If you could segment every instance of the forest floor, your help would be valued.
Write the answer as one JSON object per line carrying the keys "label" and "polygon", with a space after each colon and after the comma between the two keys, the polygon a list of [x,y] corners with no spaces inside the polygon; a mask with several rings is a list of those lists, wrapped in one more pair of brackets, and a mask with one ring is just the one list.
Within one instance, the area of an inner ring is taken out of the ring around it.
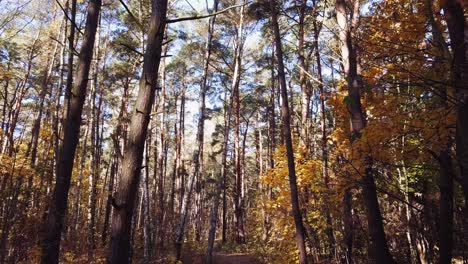
{"label": "forest floor", "polygon": [[214,258],[214,263],[217,264],[258,264],[262,263],[254,256],[249,254],[236,253],[232,254],[224,253],[215,253]]}
{"label": "forest floor", "polygon": [[[235,253],[215,252],[213,258],[214,256],[214,264],[261,264],[262,262],[257,258],[253,255],[248,253]],[[183,264],[201,264],[205,263],[205,256],[200,254],[194,254],[191,252],[184,255],[183,254],[182,261]]]}

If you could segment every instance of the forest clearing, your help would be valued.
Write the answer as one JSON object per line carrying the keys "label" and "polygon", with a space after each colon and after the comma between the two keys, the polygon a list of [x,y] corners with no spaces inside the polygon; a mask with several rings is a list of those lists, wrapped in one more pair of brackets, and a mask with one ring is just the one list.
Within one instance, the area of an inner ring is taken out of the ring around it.
{"label": "forest clearing", "polygon": [[62,0],[0,0],[0,263],[105,263],[114,264],[135,263],[280,264],[284,263],[389,264],[468,263],[468,0]]}

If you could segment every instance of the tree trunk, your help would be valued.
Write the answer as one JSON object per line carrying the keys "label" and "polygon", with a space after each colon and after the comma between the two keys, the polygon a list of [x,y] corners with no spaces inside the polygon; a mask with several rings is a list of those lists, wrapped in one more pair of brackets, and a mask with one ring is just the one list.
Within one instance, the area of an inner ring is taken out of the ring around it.
{"label": "tree trunk", "polygon": [[235,207],[235,215],[236,239],[238,243],[245,243],[244,219],[243,196],[242,184],[243,186],[242,177],[241,147],[240,140],[240,93],[239,89],[242,69],[242,61],[243,40],[242,42],[243,30],[244,6],[241,6],[240,15],[237,33],[234,46],[234,70],[231,88],[232,89],[233,101],[234,125],[234,172],[236,181],[235,188],[235,197],[234,201]]}
{"label": "tree trunk", "polygon": [[158,83],[158,72],[164,36],[167,5],[167,0],[154,0],[152,4],[152,14],[150,20],[150,26],[144,58],[142,75],[139,85],[139,90],[130,126],[129,136],[122,163],[122,171],[120,183],[113,203],[114,209],[112,220],[111,233],[111,246],[108,258],[108,263],[127,263],[129,260],[131,225],[135,202],[136,195],[138,191],[143,156],[144,144],[146,139],[148,124],[150,120],[150,114],[154,100],[155,93]]}
{"label": "tree trunk", "polygon": [[464,248],[468,247],[468,121],[468,68],[467,53],[468,45],[466,41],[466,29],[467,25],[463,10],[462,1],[450,0],[445,1],[441,1],[441,6],[444,12],[444,18],[447,24],[449,33],[452,51],[451,70],[451,83],[455,90],[457,98],[457,115],[455,140],[456,144],[456,158],[458,162],[460,171],[460,175],[462,179],[462,186],[465,202],[463,228]]}
{"label": "tree trunk", "polygon": [[107,189],[107,199],[105,212],[103,228],[102,235],[102,242],[104,246],[106,245],[108,232],[109,220],[110,215],[111,211],[112,199],[112,193],[114,186],[115,176],[117,173],[117,158],[114,149],[114,154],[112,158],[111,159],[111,166],[110,170],[109,183]]}
{"label": "tree trunk", "polygon": [[[53,142],[54,154],[53,174],[55,175],[58,162],[59,150],[60,144],[59,139],[60,141],[60,129],[61,129],[60,125],[62,124],[61,119],[61,113],[62,115],[60,98],[61,98],[63,90],[64,76],[66,64],[65,55],[67,50],[64,44],[61,48],[60,57],[60,77],[57,89],[54,100],[55,100],[53,123],[53,128],[54,138]],[[65,23],[64,30],[62,39],[62,43],[66,43],[68,27],[66,22],[68,21],[65,15],[64,16]]]}
{"label": "tree trunk", "polygon": [[[192,169],[188,183],[188,192],[184,197],[183,195],[180,219],[176,229],[175,248],[176,246],[176,260],[180,260],[183,239],[187,215],[190,208],[190,201],[193,190],[193,185],[196,180],[198,184],[203,162],[204,128],[204,124],[206,116],[206,106],[205,104],[207,88],[207,83],[209,71],[209,65],[211,54],[212,43],[214,24],[216,16],[212,16],[209,22],[208,35],[205,52],[204,65],[204,69],[202,79],[202,84],[200,88],[199,101],[200,99],[199,115],[196,138],[197,144],[197,148],[192,157]],[[218,0],[214,0],[214,12],[216,12],[218,5]],[[201,225],[201,219],[196,218],[197,225]],[[196,197],[196,202],[200,201],[200,197]],[[201,211],[200,204],[197,209]],[[197,212],[197,217],[201,212]]]}
{"label": "tree trunk", "polygon": [[15,144],[14,136],[18,120],[23,104],[23,99],[30,87],[29,87],[28,83],[31,73],[33,59],[38,55],[34,54],[37,52],[37,46],[39,39],[40,32],[38,32],[30,48],[28,55],[28,60],[25,74],[23,79],[20,84],[17,85],[17,88],[13,95],[12,108],[11,112],[9,113],[10,121],[6,131],[8,140],[4,142],[4,145],[2,153],[6,153],[5,152],[6,147],[8,143],[8,155],[11,157],[15,151]]}
{"label": "tree trunk", "polygon": [[97,184],[100,175],[99,166],[100,145],[99,142],[99,132],[100,104],[102,104],[102,98],[97,98],[99,93],[98,92],[100,88],[98,84],[97,73],[99,68],[100,52],[100,20],[98,20],[97,38],[95,48],[95,59],[92,77],[92,84],[91,113],[91,123],[90,121],[91,129],[91,165],[89,177],[89,186],[88,209],[88,260],[92,259],[96,245],[95,236],[97,192]]}
{"label": "tree trunk", "polygon": [[[449,144],[443,147],[437,157],[439,164],[439,179],[440,199],[439,204],[440,212],[439,216],[440,221],[439,226],[439,263],[451,263],[452,258],[453,244],[453,185],[454,174],[452,162],[452,157],[450,156],[451,142],[449,138]],[[440,66],[444,59],[449,62],[453,60],[439,25],[436,23],[432,9],[432,0],[425,1],[427,17],[432,28],[432,36],[435,41],[436,48],[440,50],[442,55],[436,55],[434,59],[434,71],[437,76],[445,77],[446,76]],[[440,90],[440,105],[445,108],[445,112],[450,112],[448,97],[447,98],[448,90],[444,85]],[[452,64],[450,80],[455,90],[461,76],[460,69],[455,69]],[[449,33],[450,29],[454,30],[453,25],[454,22],[453,17],[456,13],[449,13],[455,11],[445,6],[444,12],[450,12],[446,13],[447,24],[451,23],[452,29],[449,25]],[[452,63],[462,63],[464,56],[464,49],[462,54],[460,54],[461,50],[452,49],[454,56],[461,56],[462,60],[455,58]],[[449,34],[452,40],[452,36],[460,46],[464,45],[463,37],[457,36],[453,36]],[[464,34],[464,31],[456,33]]]}
{"label": "tree trunk", "polygon": [[[339,33],[343,66],[348,88],[349,103],[347,104],[348,110],[351,116],[351,143],[360,136],[361,131],[365,126],[365,118],[362,111],[360,90],[362,83],[357,71],[357,57],[351,34],[351,28],[355,28],[357,25],[350,26],[348,22],[345,2],[342,0],[336,0],[336,7],[337,19],[340,31]],[[379,205],[372,167],[372,157],[366,156],[364,163],[366,167],[364,176],[362,178],[362,186],[368,225],[370,241],[370,253],[372,260],[381,263],[394,263],[393,258],[389,251],[383,225],[382,216]],[[353,22],[358,21],[359,14],[353,12],[351,18]],[[354,11],[359,12],[359,6],[355,6]]]}
{"label": "tree trunk", "polygon": [[345,257],[345,264],[353,264],[353,251],[354,227],[352,209],[352,195],[350,189],[347,188],[344,192],[343,201],[343,215],[344,227],[344,231]]}
{"label": "tree trunk", "polygon": [[175,197],[176,181],[178,177],[178,173],[180,165],[179,160],[180,162],[180,141],[179,124],[180,116],[178,113],[178,108],[179,95],[176,95],[174,99],[175,118],[174,127],[174,148],[175,154],[174,154],[172,170],[172,175],[170,185],[171,189],[170,190],[170,194],[169,203],[168,207],[170,211],[170,221],[174,223],[175,209]]}
{"label": "tree trunk", "polygon": [[[321,114],[320,118],[321,126],[321,138],[322,160],[322,176],[323,176],[326,193],[325,201],[327,201],[325,205],[325,212],[327,225],[326,229],[326,233],[328,237],[329,246],[330,252],[329,251],[330,257],[337,256],[334,233],[333,232],[333,223],[329,205],[329,197],[328,197],[331,193],[329,172],[328,157],[328,149],[327,142],[328,140],[326,122],[327,120],[325,108],[325,94],[322,74],[321,59],[318,42],[320,31],[316,18],[313,22],[314,40],[313,39],[314,47],[314,54],[316,61],[317,76],[318,86],[320,94],[320,110]],[[314,7],[317,8],[316,1],[314,0]],[[317,14],[315,11],[314,13],[316,16]]]}
{"label": "tree trunk", "polygon": [[[179,261],[181,258],[181,253],[183,241],[183,237],[186,223],[191,202],[191,197],[195,180],[196,174],[199,169],[198,162],[198,151],[195,151],[192,156],[192,166],[189,178],[187,184],[187,193],[184,195],[182,195],[183,199],[182,204],[180,217],[175,233],[175,253],[176,261]],[[185,177],[184,173],[182,173],[182,176]]]}
{"label": "tree trunk", "polygon": [[[30,160],[33,167],[36,162],[38,142],[39,138],[39,134],[41,126],[42,116],[44,109],[44,104],[46,96],[48,91],[48,87],[51,74],[54,66],[54,62],[58,49],[58,43],[56,43],[53,51],[51,55],[48,59],[46,64],[46,68],[44,71],[41,84],[41,90],[39,94],[39,105],[38,114],[35,119],[31,133],[31,140],[28,146],[27,154],[30,148],[31,155]],[[57,39],[61,38],[60,37],[61,33],[59,32]]]}
{"label": "tree trunk", "polygon": [[[210,73],[209,70],[209,66],[211,58],[212,48],[213,35],[215,23],[216,16],[210,17],[209,23],[207,40],[205,50],[203,70],[201,87],[200,88],[200,117],[198,125],[202,132],[199,139],[199,159],[200,167],[199,169],[201,173],[198,173],[196,193],[196,199],[195,197],[196,205],[196,214],[195,225],[196,233],[195,235],[196,241],[200,241],[201,237],[203,221],[203,201],[204,201],[201,182],[204,181],[201,179],[204,175],[204,124],[206,117],[206,94],[208,90],[208,81]],[[218,8],[219,0],[215,0],[213,4],[213,12],[217,12]]]}
{"label": "tree trunk", "polygon": [[216,189],[213,199],[213,203],[210,216],[210,223],[208,240],[207,255],[206,263],[208,264],[212,264],[213,262],[213,250],[216,233],[216,229],[218,217],[219,200],[221,192],[222,178],[223,177],[219,178],[215,185],[215,189]]}
{"label": "tree trunk", "polygon": [[[349,100],[347,107],[351,117],[351,143],[360,137],[361,130],[365,127],[365,118],[362,109],[360,98],[360,90],[363,83],[358,76],[357,67],[357,56],[355,48],[353,46],[353,40],[351,34],[351,28],[357,28],[354,22],[358,21],[358,13],[353,12],[350,18],[354,23],[350,27],[347,17],[346,5],[344,0],[337,0],[335,8],[339,30],[339,36],[343,66],[348,88],[348,96]],[[384,264],[389,263],[395,263],[388,249],[387,241],[385,236],[382,217],[380,210],[372,165],[372,157],[366,156],[364,161],[365,167],[365,173],[362,178],[363,196],[365,203],[370,241],[370,254],[373,261]],[[354,11],[358,11],[360,6],[354,6]]]}
{"label": "tree trunk", "polygon": [[213,205],[210,218],[210,225],[208,241],[207,258],[207,263],[212,263],[213,261],[212,254],[214,243],[216,231],[216,226],[218,217],[219,199],[222,190],[223,193],[223,223],[222,238],[223,244],[226,240],[226,233],[227,229],[225,223],[227,214],[226,213],[227,207],[225,198],[227,175],[227,155],[228,149],[229,133],[231,114],[231,106],[232,100],[227,101],[228,99],[228,92],[226,89],[224,99],[224,125],[223,138],[221,168],[221,177],[216,185],[216,191],[213,199],[214,199]]}
{"label": "tree trunk", "polygon": [[278,64],[278,73],[281,90],[282,106],[282,115],[284,136],[286,147],[288,166],[288,173],[291,198],[292,213],[293,213],[296,231],[296,243],[299,250],[299,263],[303,264],[307,264],[307,255],[305,243],[306,238],[306,234],[304,226],[299,203],[297,182],[296,177],[294,155],[292,138],[290,124],[290,116],[287,90],[281,42],[281,37],[278,24],[277,12],[277,7],[274,0],[270,0],[270,7],[272,12],[272,16],[271,20],[274,33],[276,48],[276,52]]}
{"label": "tree trunk", "polygon": [[[73,83],[73,71],[75,48],[76,17],[77,7],[77,0],[71,0],[70,33],[68,39],[68,49],[67,74],[65,90],[64,103],[64,108],[63,112],[64,120],[65,122],[65,117],[68,117],[70,105],[70,101],[72,97],[71,94]],[[68,0],[67,3],[68,5]]]}
{"label": "tree trunk", "polygon": [[[164,202],[165,192],[164,188],[165,184],[165,163],[164,161],[167,155],[165,155],[166,143],[166,136],[165,138],[166,130],[166,94],[166,62],[164,57],[163,59],[161,69],[161,84],[160,107],[161,116],[159,130],[159,155],[157,159],[158,183],[158,203],[159,203],[156,222],[157,226],[156,251],[157,255],[159,256],[162,250],[164,241],[164,231],[166,227],[164,226],[165,206],[165,200]],[[167,53],[167,46],[163,52],[165,56]]]}
{"label": "tree trunk", "polygon": [[81,194],[83,177],[85,166],[87,154],[87,149],[88,151],[87,144],[88,140],[89,128],[86,124],[86,128],[84,133],[84,137],[82,142],[81,151],[81,156],[79,153],[80,161],[80,167],[77,181],[75,197],[75,207],[74,218],[73,229],[76,233],[77,232],[79,227],[80,222],[81,204]]}
{"label": "tree trunk", "polygon": [[[355,141],[360,135],[361,131],[365,126],[365,118],[362,111],[360,91],[362,84],[357,72],[357,60],[350,29],[358,25],[349,26],[347,17],[346,6],[343,0],[336,0],[336,7],[337,19],[340,31],[339,33],[344,73],[347,81],[349,102],[347,105],[351,118],[351,142]],[[372,157],[366,156],[364,163],[366,167],[365,173],[362,178],[362,186],[367,218],[370,249],[369,253],[372,260],[378,263],[395,263],[389,251],[383,225],[382,216],[379,205],[372,166]],[[359,14],[353,12],[351,19],[356,22]],[[359,7],[353,10],[359,11]]]}
{"label": "tree trunk", "polygon": [[180,214],[180,210],[182,206],[183,196],[183,192],[184,186],[182,177],[183,177],[182,171],[184,167],[183,164],[182,156],[184,143],[185,127],[185,112],[186,90],[186,86],[184,82],[181,96],[180,114],[179,121],[179,141],[180,141],[178,145],[179,149],[178,150],[179,154],[177,163],[178,163],[177,173],[178,185],[179,189],[180,197],[178,204],[178,211]]}
{"label": "tree trunk", "polygon": [[305,20],[307,5],[307,0],[302,0],[300,4],[299,18],[298,24],[299,28],[298,33],[298,62],[300,67],[299,72],[299,80],[301,88],[301,103],[302,107],[301,112],[301,139],[308,150],[310,146],[309,126],[310,128],[310,105],[311,91],[310,84],[306,78],[306,72],[308,67],[304,53],[304,46],[305,38],[304,34]]}
{"label": "tree trunk", "polygon": [[153,247],[151,217],[150,197],[149,190],[149,178],[150,162],[149,164],[150,159],[149,154],[150,156],[150,149],[149,145],[151,141],[151,136],[146,142],[145,149],[145,173],[143,183],[143,219],[144,225],[143,230],[144,252],[144,263],[150,263],[152,257]]}
{"label": "tree trunk", "polygon": [[125,121],[127,114],[127,108],[129,96],[129,83],[128,79],[122,81],[123,85],[123,92],[122,99],[120,105],[120,109],[118,117],[116,126],[113,132],[110,137],[111,137],[113,148],[113,154],[110,177],[108,188],[105,216],[102,237],[102,241],[105,246],[107,238],[108,233],[109,223],[110,214],[112,209],[112,193],[114,189],[115,181],[115,177],[119,171],[119,162],[122,156],[121,149],[122,148],[121,139],[126,133],[125,130],[126,130]]}
{"label": "tree trunk", "polygon": [[[221,171],[222,183],[223,206],[222,225],[222,241],[224,244],[227,240],[227,197],[226,193],[227,189],[227,159],[229,138],[229,134],[231,121],[232,107],[232,97],[228,97],[228,92],[226,89],[224,99],[224,126],[223,139],[222,162],[222,173]],[[226,101],[229,100],[229,102]]]}
{"label": "tree trunk", "polygon": [[88,7],[85,31],[79,58],[79,65],[76,85],[73,89],[70,101],[69,113],[64,124],[64,140],[61,147],[59,160],[57,167],[56,182],[52,202],[50,206],[45,225],[45,236],[42,242],[42,263],[58,263],[59,259],[60,242],[63,225],[63,221],[66,213],[68,197],[72,172],[76,149],[78,143],[81,121],[81,116],[86,95],[87,82],[93,54],[93,50],[99,15],[101,7],[101,0],[90,0]]}
{"label": "tree trunk", "polygon": [[439,264],[448,264],[452,263],[453,237],[453,181],[454,175],[452,161],[448,150],[444,150],[439,154],[440,174],[439,184],[440,192],[440,206],[439,251]]}

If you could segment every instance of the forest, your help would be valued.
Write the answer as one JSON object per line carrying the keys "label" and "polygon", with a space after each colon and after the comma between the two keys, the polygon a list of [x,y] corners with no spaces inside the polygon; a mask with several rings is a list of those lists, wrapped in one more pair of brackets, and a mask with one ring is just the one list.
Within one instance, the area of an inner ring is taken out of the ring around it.
{"label": "forest", "polygon": [[0,0],[0,264],[7,263],[140,263],[275,264],[288,263],[385,264],[468,263],[468,0],[32,0]]}

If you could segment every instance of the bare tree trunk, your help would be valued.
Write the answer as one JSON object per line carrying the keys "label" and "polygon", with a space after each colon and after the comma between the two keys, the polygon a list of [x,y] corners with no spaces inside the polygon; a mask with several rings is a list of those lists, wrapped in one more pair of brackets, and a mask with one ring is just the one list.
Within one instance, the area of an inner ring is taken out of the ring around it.
{"label": "bare tree trunk", "polygon": [[183,84],[183,88],[181,96],[180,114],[179,123],[179,146],[178,144],[179,150],[178,163],[177,174],[178,184],[181,196],[178,203],[179,213],[182,206],[183,196],[183,190],[185,185],[183,183],[183,175],[182,171],[184,167],[183,164],[182,156],[184,143],[185,117],[185,112],[186,90],[186,86],[184,82]]}
{"label": "bare tree trunk", "polygon": [[310,84],[306,78],[306,71],[308,68],[305,57],[304,52],[304,46],[305,38],[304,34],[305,20],[307,5],[307,0],[302,0],[300,4],[299,18],[298,27],[299,25],[298,36],[298,60],[300,68],[299,76],[299,80],[301,88],[301,107],[302,105],[301,114],[301,139],[308,150],[310,146],[310,137],[309,133],[310,123],[310,107],[311,91]]}
{"label": "bare tree trunk", "polygon": [[[316,61],[317,76],[319,92],[320,92],[320,109],[321,115],[320,119],[321,125],[321,134],[322,164],[322,175],[324,180],[325,188],[327,192],[326,197],[325,212],[327,225],[326,232],[328,239],[330,252],[330,257],[337,257],[336,243],[333,231],[333,223],[331,214],[329,206],[329,199],[328,195],[331,193],[329,173],[328,154],[327,140],[328,141],[326,122],[327,120],[326,114],[325,103],[325,96],[323,80],[322,74],[321,59],[318,42],[320,31],[319,26],[316,19],[314,19],[313,24],[314,38],[313,42],[314,46],[314,54]],[[314,15],[317,15],[316,10],[317,6],[315,0],[314,1]]]}
{"label": "bare tree trunk", "polygon": [[[455,173],[453,169],[452,158],[450,155],[450,151],[452,143],[449,138],[449,143],[443,147],[441,151],[437,154],[433,154],[439,163],[439,179],[440,199],[439,204],[440,208],[439,221],[439,263],[451,263],[453,247],[453,192],[453,181]],[[436,46],[440,51],[442,55],[436,55],[434,59],[434,71],[437,76],[445,77],[445,75],[442,69],[439,65],[443,65],[443,60],[451,61],[452,57],[439,26],[435,21],[432,9],[432,0],[425,1],[426,9],[426,14],[432,29],[432,36]],[[445,108],[445,111],[450,112],[448,98],[447,99],[448,89],[442,86],[440,93],[440,105]],[[456,75],[452,67],[450,79],[455,87],[454,79]],[[463,53],[458,55],[464,56]],[[462,34],[465,32],[458,32]],[[449,16],[454,14],[448,14]]]}
{"label": "bare tree trunk", "polygon": [[[54,100],[55,100],[54,112],[53,121],[53,127],[54,139],[53,143],[54,153],[53,173],[55,176],[58,161],[59,151],[60,141],[59,143],[60,135],[60,129],[61,129],[60,125],[62,124],[61,119],[61,106],[60,99],[62,95],[63,90],[64,76],[64,71],[66,63],[65,56],[67,50],[64,44],[61,48],[60,57],[60,77],[57,89]],[[66,43],[68,27],[67,26],[67,20],[65,14],[64,17],[65,23],[64,27],[64,31],[62,39],[62,43]],[[42,184],[42,177],[41,182]]]}
{"label": "bare tree trunk", "polygon": [[108,231],[110,212],[111,214],[112,193],[114,187],[115,177],[116,173],[117,175],[117,156],[115,153],[115,149],[114,152],[113,156],[110,161],[111,165],[110,171],[109,182],[107,189],[107,199],[105,213],[103,228],[102,235],[102,242],[105,247],[107,240],[107,238]]}
{"label": "bare tree trunk", "polygon": [[[31,140],[28,145],[26,156],[27,156],[31,153],[30,157],[30,161],[31,167],[35,168],[37,156],[37,150],[39,142],[39,134],[41,127],[42,117],[44,110],[45,99],[48,93],[49,88],[48,87],[54,66],[56,57],[59,51],[58,46],[58,42],[55,43],[54,49],[52,53],[52,57],[48,59],[43,75],[41,83],[41,90],[39,94],[39,112],[34,121],[33,126],[31,133]],[[28,181],[26,199],[31,206],[31,208],[34,208],[35,202],[35,189],[33,186],[34,175],[31,174],[28,178]],[[62,29],[66,28],[65,18],[61,22],[56,38],[61,40],[62,34]],[[59,80],[59,86],[61,86],[61,80]],[[59,58],[59,62],[61,65],[61,58]],[[50,92],[52,98],[53,91]]]}
{"label": "bare tree trunk", "polygon": [[[209,21],[207,40],[205,48],[204,63],[203,68],[202,81],[200,89],[200,110],[199,129],[201,129],[202,133],[198,143],[199,145],[199,160],[200,166],[198,176],[196,180],[197,187],[202,187],[201,181],[204,181],[200,178],[204,177],[204,124],[206,117],[206,94],[209,88],[208,85],[208,80],[210,76],[209,66],[211,58],[213,34],[214,30],[216,16],[212,16]],[[201,239],[203,220],[203,202],[204,200],[203,195],[202,188],[196,188],[196,199],[195,197],[196,205],[196,210],[195,228],[196,232],[195,237],[196,241],[200,241]],[[213,4],[213,12],[217,12],[218,8],[219,0],[215,0]]]}
{"label": "bare tree trunk", "polygon": [[17,89],[14,94],[12,108],[12,110],[9,115],[11,118],[8,126],[7,133],[7,141],[4,142],[3,153],[4,153],[8,143],[8,155],[12,156],[15,151],[14,140],[14,136],[20,112],[23,105],[23,100],[26,93],[30,87],[28,84],[29,79],[31,74],[32,62],[36,55],[40,32],[38,32],[30,48],[28,55],[28,60],[25,74],[23,79],[19,85],[18,83]]}
{"label": "bare tree trunk", "polygon": [[90,0],[88,7],[88,11],[83,42],[79,58],[79,65],[76,85],[73,89],[70,101],[69,114],[64,124],[64,140],[60,152],[59,161],[57,165],[56,183],[52,200],[45,224],[45,236],[42,242],[42,263],[58,263],[59,259],[60,241],[63,225],[63,220],[66,213],[70,183],[76,148],[78,143],[81,121],[81,116],[86,95],[88,81],[88,77],[93,54],[93,50],[99,15],[101,7],[101,0]]}
{"label": "bare tree trunk", "polygon": [[[467,40],[467,27],[462,1],[449,0],[441,2],[441,6],[444,12],[444,17],[448,28],[452,50],[451,71],[451,83],[455,90],[457,98],[457,116],[455,142],[456,142],[456,157],[459,166],[465,203],[463,222],[463,234],[464,248],[468,247],[468,122],[465,120],[468,120],[468,57],[467,51],[468,47]],[[465,259],[468,257],[465,252]]]}
{"label": "bare tree trunk", "polygon": [[97,184],[100,175],[99,166],[99,157],[100,153],[99,140],[99,127],[100,109],[102,102],[102,98],[97,98],[99,94],[98,92],[100,89],[97,78],[97,73],[99,68],[100,54],[100,19],[98,20],[97,37],[95,48],[95,59],[92,77],[92,85],[91,112],[91,123],[90,121],[91,129],[91,165],[89,177],[89,186],[88,209],[88,260],[92,260],[96,246],[95,235],[96,229],[96,214],[97,192]]}
{"label": "bare tree trunk", "polygon": [[[224,100],[225,107],[224,105],[224,123],[222,159],[222,181],[223,203],[222,229],[222,242],[225,243],[227,239],[227,197],[226,193],[227,187],[227,160],[229,137],[229,133],[231,121],[232,109],[232,97],[228,97],[228,93],[226,88]],[[229,102],[226,101],[229,100]]]}
{"label": "bare tree trunk", "polygon": [[240,90],[239,92],[242,67],[243,40],[244,6],[241,6],[240,15],[236,38],[235,37],[234,52],[234,70],[231,88],[232,89],[233,103],[234,125],[234,172],[236,181],[235,188],[235,197],[234,201],[235,209],[235,215],[236,239],[238,243],[245,243],[244,218],[244,203],[242,185],[243,187],[242,177],[242,166],[240,136]]}
{"label": "bare tree trunk", "polygon": [[274,60],[274,45],[272,46],[271,63],[271,82],[269,102],[268,109],[268,120],[269,128],[268,132],[269,160],[269,168],[274,168],[274,153],[276,150],[276,122],[275,118],[276,114],[275,107],[276,109],[275,100],[275,83]]}
{"label": "bare tree trunk", "polygon": [[141,171],[143,156],[144,145],[146,138],[148,125],[158,83],[158,72],[164,36],[167,5],[167,0],[154,0],[152,4],[152,14],[150,20],[150,27],[144,59],[142,76],[139,85],[140,86],[130,126],[129,136],[123,159],[121,180],[113,201],[114,210],[112,220],[112,225],[111,246],[108,258],[108,263],[127,263],[129,259],[131,224]]}
{"label": "bare tree trunk", "polygon": [[306,234],[301,213],[299,202],[297,182],[296,177],[294,155],[290,124],[290,116],[288,98],[282,50],[281,37],[278,24],[276,1],[270,0],[270,7],[272,12],[272,16],[271,20],[274,33],[276,48],[276,52],[278,64],[278,74],[281,88],[282,108],[282,112],[283,128],[285,140],[288,164],[288,170],[289,184],[291,195],[291,201],[292,211],[294,219],[296,231],[296,243],[299,250],[299,263],[303,264],[307,264],[307,255],[305,243],[306,238]]}
{"label": "bare tree trunk", "polygon": [[[7,118],[7,110],[9,107],[9,102],[8,98],[9,93],[8,90],[10,82],[10,78],[7,78],[4,86],[3,95],[2,120],[1,129],[4,132],[6,128],[7,130],[8,125]],[[1,137],[0,138],[0,147],[3,146],[5,139],[6,141],[5,134],[6,133],[2,133]],[[11,69],[11,59],[9,59],[7,63],[7,71],[8,73]]]}
{"label": "bare tree trunk", "polygon": [[211,209],[210,220],[209,234],[208,239],[207,256],[206,263],[211,264],[213,263],[213,250],[216,233],[216,229],[218,217],[219,199],[220,198],[222,181],[222,177],[220,177],[217,181],[215,185],[215,189],[216,189],[213,199],[213,204]]}
{"label": "bare tree trunk", "polygon": [[[347,105],[351,118],[351,143],[360,137],[360,132],[365,126],[365,117],[363,113],[360,98],[360,91],[362,83],[359,79],[357,69],[357,55],[355,50],[351,33],[351,28],[356,28],[359,15],[359,2],[355,1],[354,10],[351,15],[352,27],[348,21],[345,0],[337,0],[335,6],[339,28],[339,36],[344,72],[347,81],[349,102]],[[373,261],[384,264],[389,263],[395,263],[389,251],[383,225],[383,222],[378,200],[376,187],[374,177],[374,171],[372,167],[372,157],[366,156],[364,162],[366,167],[365,172],[362,178],[363,198],[365,203],[370,241],[370,254]],[[345,204],[345,209],[349,206]]]}
{"label": "bare tree trunk", "polygon": [[[196,180],[198,183],[203,167],[203,156],[204,134],[204,124],[206,116],[206,107],[205,103],[206,99],[206,93],[208,88],[207,83],[209,71],[209,64],[210,60],[214,25],[214,23],[216,16],[212,16],[209,22],[208,35],[205,52],[204,65],[204,69],[202,79],[202,84],[200,88],[200,93],[199,98],[200,102],[199,115],[196,139],[197,143],[197,150],[193,153],[192,160],[192,169],[187,185],[188,189],[188,193],[183,197],[180,217],[179,222],[176,228],[175,246],[176,248],[176,260],[180,260],[186,221],[188,212],[190,208],[190,201],[194,183]],[[218,0],[214,0],[214,9],[217,10]],[[201,226],[201,219],[196,218],[197,224]],[[200,201],[200,197],[196,197],[196,201]],[[197,209],[201,210],[200,204]],[[197,211],[197,216],[201,213]]]}
{"label": "bare tree trunk", "polygon": [[354,263],[353,258],[353,251],[354,229],[354,225],[352,209],[352,195],[351,190],[348,188],[344,190],[343,201],[343,208],[344,230],[344,234],[345,254],[345,258],[346,264],[350,264]]}
{"label": "bare tree trunk", "polygon": [[178,172],[180,164],[178,163],[180,159],[180,131],[179,133],[180,116],[178,113],[179,109],[178,104],[179,99],[179,95],[176,95],[174,99],[175,118],[174,127],[174,148],[175,154],[174,154],[172,170],[172,175],[170,185],[171,189],[170,190],[169,206],[168,207],[170,211],[170,215],[169,217],[171,222],[175,221],[174,220],[175,212],[175,197],[176,181],[178,177]]}
{"label": "bare tree trunk", "polygon": [[[189,209],[191,202],[191,196],[193,191],[193,187],[195,180],[196,174],[199,169],[198,160],[198,151],[195,151],[192,156],[192,166],[190,174],[187,184],[187,193],[184,195],[182,195],[183,199],[182,204],[180,218],[178,224],[176,228],[175,237],[175,253],[176,261],[180,260],[183,241],[183,237]],[[185,176],[183,173],[182,175],[184,178]]]}
{"label": "bare tree trunk", "polygon": [[149,183],[149,173],[150,149],[149,145],[151,141],[151,137],[150,136],[146,142],[145,149],[145,171],[143,185],[143,214],[144,220],[143,218],[144,224],[143,230],[144,246],[144,263],[150,263],[152,257],[153,247],[151,220],[150,214],[151,214],[150,204]]}
{"label": "bare tree trunk", "polygon": [[438,159],[440,166],[440,177],[439,181],[440,195],[440,210],[439,249],[439,264],[448,264],[452,263],[453,239],[453,181],[454,175],[452,161],[448,150],[444,150],[439,155]]}
{"label": "bare tree trunk", "polygon": [[[72,95],[71,95],[73,84],[73,71],[75,48],[76,17],[77,7],[77,0],[71,0],[70,33],[68,39],[68,49],[67,74],[65,90],[64,104],[64,108],[63,112],[64,120],[65,122],[65,117],[68,117],[69,112],[70,102]],[[68,6],[68,0],[67,3]]]}
{"label": "bare tree trunk", "polygon": [[[44,107],[45,99],[48,91],[48,87],[50,79],[54,65],[55,58],[58,50],[58,43],[56,43],[53,52],[49,54],[48,59],[46,64],[46,68],[44,71],[41,84],[41,90],[39,94],[39,105],[38,114],[35,119],[31,133],[31,140],[28,146],[27,154],[31,149],[31,164],[34,166],[36,162],[38,141],[39,139],[39,135]],[[60,27],[57,39],[59,39],[61,34]]]}
{"label": "bare tree trunk", "polygon": [[[164,198],[165,194],[164,190],[165,182],[165,163],[164,161],[166,157],[165,153],[166,145],[165,133],[166,133],[166,100],[166,64],[164,57],[161,67],[161,86],[162,88],[160,97],[161,115],[159,131],[159,155],[157,159],[158,163],[157,167],[158,175],[158,202],[159,204],[156,222],[157,224],[157,234],[156,245],[157,255],[160,255],[163,247],[165,225],[164,227],[165,204]],[[165,56],[167,52],[167,47],[163,52]]]}
{"label": "bare tree trunk", "polygon": [[89,132],[89,128],[87,125],[85,131],[84,135],[84,139],[81,144],[82,144],[81,149],[81,156],[79,153],[80,159],[80,168],[77,181],[75,197],[75,207],[74,218],[73,229],[74,231],[78,231],[79,226],[80,222],[81,204],[81,194],[83,177],[85,166],[86,159],[87,155],[87,145]]}
{"label": "bare tree trunk", "polygon": [[[274,159],[274,154],[276,150],[276,122],[275,118],[276,114],[275,107],[276,109],[275,98],[276,89],[275,86],[275,78],[274,63],[274,49],[275,45],[273,43],[272,48],[272,52],[270,61],[271,73],[271,83],[270,90],[269,103],[267,107],[268,117],[268,163],[268,168],[272,170],[275,166]],[[270,233],[271,225],[268,214],[265,215],[263,222],[263,241],[267,241],[269,237]],[[264,190],[266,199],[270,199],[272,194],[271,190],[271,186],[266,185]]]}
{"label": "bare tree trunk", "polygon": [[114,189],[115,181],[115,177],[119,171],[119,162],[122,156],[121,149],[122,148],[121,139],[126,133],[123,132],[126,130],[125,121],[127,114],[127,110],[129,95],[129,82],[127,76],[127,80],[122,80],[123,86],[122,99],[120,105],[120,109],[118,117],[116,126],[111,136],[112,143],[113,147],[113,153],[110,177],[108,188],[105,216],[102,237],[102,241],[104,245],[106,244],[108,232],[110,215],[112,208],[112,193]]}

